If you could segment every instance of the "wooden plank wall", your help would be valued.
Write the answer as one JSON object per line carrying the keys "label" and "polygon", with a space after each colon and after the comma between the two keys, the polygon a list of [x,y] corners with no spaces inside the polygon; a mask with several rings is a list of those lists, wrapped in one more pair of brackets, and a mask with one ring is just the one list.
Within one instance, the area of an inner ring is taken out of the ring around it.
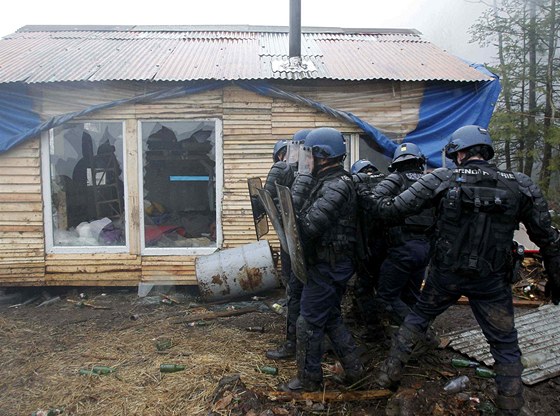
{"label": "wooden plank wall", "polygon": [[[3,214],[0,220],[0,285],[76,285],[83,286],[136,285],[139,281],[157,284],[196,284],[194,256],[141,256],[140,251],[139,184],[137,160],[138,144],[137,120],[219,118],[223,123],[224,182],[222,208],[223,248],[235,247],[256,241],[247,186],[247,178],[257,176],[264,181],[272,162],[272,148],[277,139],[290,137],[298,129],[331,126],[348,133],[359,132],[358,128],[303,105],[261,96],[233,86],[222,89],[153,103],[122,106],[92,114],[89,119],[110,120],[125,120],[127,177],[129,194],[127,223],[130,240],[130,252],[121,254],[45,254],[42,209],[39,139],[32,140],[0,156],[0,209]],[[405,84],[384,82],[353,85],[341,83],[310,86],[279,85],[280,87],[341,110],[350,111],[379,128],[402,135],[416,127],[422,88],[417,83]],[[49,107],[39,109],[43,115],[61,114],[72,111],[85,95],[74,87],[68,95],[59,87],[42,87],[37,93],[38,101]],[[89,91],[86,98],[92,103],[102,102],[108,97],[115,99],[122,95],[129,96],[136,90],[128,84],[121,88],[106,92],[107,86]],[[280,246],[271,226],[271,231],[266,237],[276,252]]]}
{"label": "wooden plank wall", "polygon": [[24,286],[37,284],[42,282],[45,274],[45,259],[43,229],[43,218],[39,151],[40,145],[39,140],[31,140],[19,145],[0,156],[0,285],[10,285],[15,284]]}

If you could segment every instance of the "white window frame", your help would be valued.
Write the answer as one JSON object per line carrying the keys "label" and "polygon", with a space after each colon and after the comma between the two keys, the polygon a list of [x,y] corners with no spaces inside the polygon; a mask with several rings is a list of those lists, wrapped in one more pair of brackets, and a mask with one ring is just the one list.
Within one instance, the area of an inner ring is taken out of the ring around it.
{"label": "white window frame", "polygon": [[[224,181],[223,144],[222,120],[216,118],[178,119],[168,119],[158,118],[156,119],[146,119],[138,120],[138,133],[137,137],[138,143],[138,167],[139,189],[139,212],[140,218],[139,222],[140,244],[140,249],[141,255],[154,256],[176,255],[195,256],[212,254],[222,247],[223,243],[222,216],[223,182]],[[142,146],[142,123],[147,122],[177,122],[196,121],[213,122],[215,126],[215,166],[216,194],[215,198],[216,226],[216,247],[146,247],[145,240],[144,205],[144,198],[143,173],[144,165],[143,156],[144,150]]]}
{"label": "white window frame", "polygon": [[[41,176],[42,180],[44,224],[45,242],[45,250],[47,254],[67,254],[78,253],[82,254],[95,253],[126,253],[130,252],[130,239],[129,232],[130,228],[127,222],[125,229],[125,244],[117,246],[98,245],[96,246],[60,246],[54,245],[53,212],[52,205],[50,159],[50,142],[54,135],[54,129],[51,129],[41,134]],[[123,194],[125,218],[129,218],[128,214],[129,210],[128,203],[127,167],[126,162],[127,146],[125,122],[121,120],[123,139],[123,169],[124,196]],[[95,120],[88,121],[79,121],[85,123],[91,122],[98,123],[117,123],[120,121],[110,120]]]}

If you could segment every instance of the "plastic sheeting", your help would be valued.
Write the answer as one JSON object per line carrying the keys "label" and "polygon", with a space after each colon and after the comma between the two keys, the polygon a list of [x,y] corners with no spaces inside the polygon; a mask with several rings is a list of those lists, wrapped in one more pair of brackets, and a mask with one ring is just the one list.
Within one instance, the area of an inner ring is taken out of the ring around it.
{"label": "plastic sheeting", "polygon": [[[498,77],[488,71],[482,65],[472,65],[478,70],[495,78],[493,81],[473,83],[428,83],[424,91],[417,127],[404,138],[404,142],[413,142],[419,145],[426,156],[430,167],[438,167],[442,165],[441,151],[452,132],[463,125],[476,124],[487,127],[490,121],[496,101],[501,89]],[[75,112],[59,115],[42,122],[33,108],[33,101],[26,93],[27,88],[25,84],[9,84],[0,86],[0,153],[4,152],[24,141],[38,135],[42,132],[61,125],[75,118],[90,114],[98,110],[112,108],[120,105],[161,100],[223,87],[225,82],[213,81],[195,85],[191,84],[90,106]],[[262,81],[239,81],[234,83],[242,88],[267,96],[283,99],[309,106],[317,110],[356,125],[378,145],[384,155],[392,157],[397,144],[374,126],[350,112],[342,111],[279,88]]]}
{"label": "plastic sheeting", "polygon": [[419,122],[416,129],[407,135],[404,141],[417,144],[428,159],[428,165],[435,167],[442,167],[442,149],[448,142],[450,135],[458,128],[465,125],[478,125],[487,128],[501,89],[498,77],[490,72],[480,65],[475,65],[476,69],[495,78],[495,81],[468,84],[458,83],[451,87],[440,83],[432,83],[427,86],[420,109]]}

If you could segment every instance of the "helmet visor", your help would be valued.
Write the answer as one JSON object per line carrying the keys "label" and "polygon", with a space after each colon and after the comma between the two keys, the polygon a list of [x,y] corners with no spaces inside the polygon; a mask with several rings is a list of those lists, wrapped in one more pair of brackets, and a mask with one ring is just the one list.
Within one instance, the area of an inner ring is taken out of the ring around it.
{"label": "helmet visor", "polygon": [[314,160],[311,147],[302,146],[299,151],[298,172],[300,174],[311,174],[313,170],[314,166]]}
{"label": "helmet visor", "polygon": [[294,166],[298,163],[299,155],[299,151],[301,146],[299,142],[290,141],[287,147],[287,151],[286,160],[288,164]]}

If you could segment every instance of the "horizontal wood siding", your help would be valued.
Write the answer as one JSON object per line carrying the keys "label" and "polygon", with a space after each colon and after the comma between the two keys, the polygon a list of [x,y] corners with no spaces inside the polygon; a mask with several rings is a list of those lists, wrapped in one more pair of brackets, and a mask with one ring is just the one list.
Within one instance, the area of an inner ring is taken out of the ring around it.
{"label": "horizontal wood siding", "polygon": [[22,285],[33,285],[41,282],[44,277],[45,269],[45,258],[43,228],[43,217],[41,187],[39,140],[35,139],[21,144],[0,156],[0,224],[0,286],[13,284]]}
{"label": "horizontal wood siding", "polygon": [[[3,214],[0,220],[0,285],[134,285],[141,282],[196,285],[195,256],[140,256],[139,251],[139,180],[130,178],[137,173],[137,120],[219,118],[223,123],[223,159],[224,182],[222,205],[223,248],[231,248],[256,241],[247,184],[248,177],[259,177],[264,182],[272,162],[272,148],[278,139],[289,138],[299,129],[326,126],[334,127],[346,133],[360,133],[358,127],[301,104],[262,96],[234,86],[158,102],[122,106],[96,112],[80,120],[126,120],[129,199],[129,216],[130,254],[53,254],[45,255],[40,172],[39,139],[32,140],[0,156],[0,209]],[[351,112],[383,131],[402,136],[416,127],[423,88],[422,83],[358,83],[328,82],[311,86],[289,83],[278,87],[340,110]],[[64,89],[59,86],[35,86],[37,106],[44,118],[71,112],[86,106],[146,93],[146,86],[127,83],[96,83],[94,88],[89,84],[73,84]],[[271,225],[266,237],[276,253],[280,250],[278,240]],[[150,90],[159,88],[151,84]]]}
{"label": "horizontal wood siding", "polygon": [[92,286],[119,286],[136,285],[140,279],[141,273],[141,260],[140,256],[121,253],[110,254],[106,253],[100,254],[85,253],[83,254],[48,254],[46,257],[46,270],[45,283],[48,285],[69,285]]}

